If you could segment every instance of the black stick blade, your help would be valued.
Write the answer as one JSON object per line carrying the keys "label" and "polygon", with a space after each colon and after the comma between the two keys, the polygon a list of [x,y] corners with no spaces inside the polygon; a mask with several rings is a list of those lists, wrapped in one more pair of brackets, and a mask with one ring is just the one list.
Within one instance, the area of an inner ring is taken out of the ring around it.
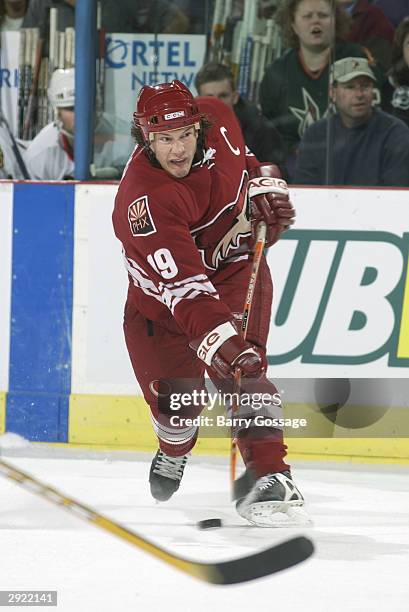
{"label": "black stick blade", "polygon": [[264,577],[289,568],[309,558],[314,553],[314,546],[311,540],[303,536],[299,536],[283,542],[258,553],[245,557],[219,563],[207,564],[197,564],[197,572],[191,572],[197,577],[209,583],[225,585],[245,582]]}

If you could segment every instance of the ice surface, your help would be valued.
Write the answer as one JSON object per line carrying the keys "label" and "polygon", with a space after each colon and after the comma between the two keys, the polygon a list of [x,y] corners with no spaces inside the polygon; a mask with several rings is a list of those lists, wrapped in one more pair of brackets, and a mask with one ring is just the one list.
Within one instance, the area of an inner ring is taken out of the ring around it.
{"label": "ice surface", "polygon": [[[309,535],[317,545],[314,557],[301,565],[267,578],[242,585],[226,587],[207,585],[185,575],[144,552],[88,524],[0,477],[0,590],[58,590],[58,610],[70,612],[191,612],[247,611],[314,612],[378,611],[403,612],[409,611],[409,469],[399,467],[379,468],[348,466],[344,464],[298,465],[293,470],[296,481],[308,501],[308,510],[314,521],[314,528],[262,529],[248,525],[235,512],[229,500],[228,467],[225,460],[195,457],[188,463],[180,492],[166,504],[157,504],[151,499],[147,482],[150,462],[148,455],[112,453],[104,459],[97,453],[78,453],[35,447],[31,453],[25,448],[4,459],[127,526],[131,529],[176,553],[200,560],[225,559],[253,552],[297,534]],[[224,527],[216,530],[200,531],[195,527],[198,520],[221,517]]]}

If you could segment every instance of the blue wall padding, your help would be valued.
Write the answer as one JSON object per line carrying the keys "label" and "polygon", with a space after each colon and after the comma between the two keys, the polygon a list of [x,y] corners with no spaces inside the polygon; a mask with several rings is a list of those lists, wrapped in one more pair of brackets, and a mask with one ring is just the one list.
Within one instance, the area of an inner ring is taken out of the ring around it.
{"label": "blue wall padding", "polygon": [[11,311],[10,366],[9,392],[7,398],[6,429],[33,440],[42,441],[67,441],[68,425],[68,409],[71,375],[71,351],[73,276],[73,243],[75,186],[68,184],[15,184],[14,189],[13,232],[13,267]]}

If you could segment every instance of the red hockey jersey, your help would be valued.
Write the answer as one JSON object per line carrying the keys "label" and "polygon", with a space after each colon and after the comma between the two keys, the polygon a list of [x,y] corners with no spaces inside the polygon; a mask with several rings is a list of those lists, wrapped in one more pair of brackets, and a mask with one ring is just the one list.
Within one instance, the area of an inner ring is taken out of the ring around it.
{"label": "red hockey jersey", "polygon": [[115,234],[122,243],[124,259],[130,282],[128,297],[145,317],[157,322],[172,316],[190,340],[232,318],[229,308],[218,296],[217,286],[232,275],[241,261],[248,260],[248,238],[251,232],[247,196],[248,170],[261,164],[246,148],[240,127],[232,110],[216,98],[197,98],[199,109],[210,118],[212,126],[206,137],[206,149],[202,162],[193,166],[188,176],[180,179],[172,176],[162,169],[152,166],[142,149],[137,147],[126,168],[116,197],[113,218]]}

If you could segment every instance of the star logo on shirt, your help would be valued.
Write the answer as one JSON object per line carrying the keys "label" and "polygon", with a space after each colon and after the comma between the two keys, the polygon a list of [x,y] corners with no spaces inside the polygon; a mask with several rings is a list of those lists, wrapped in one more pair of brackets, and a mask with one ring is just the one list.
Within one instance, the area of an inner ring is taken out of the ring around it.
{"label": "star logo on shirt", "polygon": [[302,88],[302,92],[303,98],[304,108],[288,107],[292,113],[299,121],[298,133],[300,137],[302,137],[306,129],[321,118],[320,113],[319,107],[306,89]]}

